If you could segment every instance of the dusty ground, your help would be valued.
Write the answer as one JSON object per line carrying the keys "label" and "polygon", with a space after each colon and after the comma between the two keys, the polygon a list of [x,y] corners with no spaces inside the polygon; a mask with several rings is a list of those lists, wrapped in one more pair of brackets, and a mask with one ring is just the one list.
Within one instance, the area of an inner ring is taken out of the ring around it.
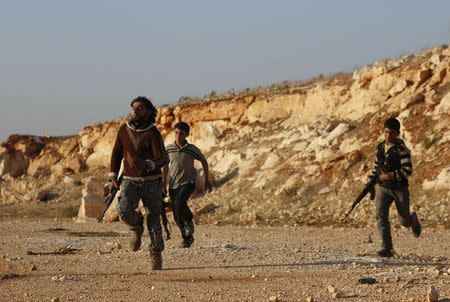
{"label": "dusty ground", "polygon": [[[89,301],[305,301],[312,297],[316,301],[422,301],[430,285],[436,286],[440,294],[440,301],[450,301],[450,243],[450,230],[425,229],[421,238],[415,239],[407,229],[397,229],[393,231],[397,255],[394,259],[383,260],[373,256],[379,245],[378,236],[372,228],[252,227],[198,225],[196,231],[196,241],[190,249],[179,248],[180,237],[177,232],[166,244],[163,271],[150,272],[147,251],[148,236],[144,237],[144,247],[138,252],[131,252],[128,247],[128,229],[121,223],[101,224],[91,221],[84,223],[76,223],[69,219],[16,219],[3,217],[0,221],[0,301]],[[358,280],[363,277],[372,277],[377,280],[374,285],[359,284]]]}

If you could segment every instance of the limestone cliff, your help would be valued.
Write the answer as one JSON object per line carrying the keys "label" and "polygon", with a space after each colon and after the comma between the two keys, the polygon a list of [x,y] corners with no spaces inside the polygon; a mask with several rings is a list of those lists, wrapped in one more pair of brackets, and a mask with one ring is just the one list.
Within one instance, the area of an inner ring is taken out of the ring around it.
{"label": "limestone cliff", "polygon": [[[382,123],[388,117],[397,117],[402,123],[401,136],[411,149],[415,171],[411,179],[412,207],[419,212],[425,224],[450,226],[450,47],[440,46],[420,53],[368,65],[350,74],[343,74],[296,83],[283,83],[269,87],[221,95],[159,108],[158,125],[167,143],[173,141],[172,126],[180,120],[190,123],[192,127],[190,141],[199,146],[206,154],[217,183],[216,188],[210,195],[199,193],[191,203],[200,221],[220,223],[336,224],[366,181],[374,161],[374,148],[382,138]],[[72,198],[81,198],[81,186],[88,176],[105,179],[111,150],[118,126],[123,123],[123,119],[85,127],[79,134],[69,137],[41,137],[21,135],[10,136],[0,148],[1,203],[30,202],[53,197],[62,201]],[[373,223],[373,204],[366,199],[354,213],[352,223]]]}

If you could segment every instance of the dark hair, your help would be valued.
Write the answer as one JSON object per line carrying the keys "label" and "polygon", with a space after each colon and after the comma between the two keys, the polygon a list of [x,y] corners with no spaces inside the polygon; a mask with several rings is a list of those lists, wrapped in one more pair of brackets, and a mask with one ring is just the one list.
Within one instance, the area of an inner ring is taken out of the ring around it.
{"label": "dark hair", "polygon": [[400,122],[395,118],[389,118],[385,121],[384,126],[384,127],[393,130],[400,131]]}
{"label": "dark hair", "polygon": [[179,123],[175,124],[174,129],[178,129],[186,132],[187,135],[189,135],[190,130],[190,126],[185,122],[177,122]]}
{"label": "dark hair", "polygon": [[132,107],[134,103],[139,102],[146,108],[149,113],[149,122],[154,123],[156,122],[157,110],[152,103],[147,97],[143,96],[138,96],[138,97],[132,100],[131,105]]}

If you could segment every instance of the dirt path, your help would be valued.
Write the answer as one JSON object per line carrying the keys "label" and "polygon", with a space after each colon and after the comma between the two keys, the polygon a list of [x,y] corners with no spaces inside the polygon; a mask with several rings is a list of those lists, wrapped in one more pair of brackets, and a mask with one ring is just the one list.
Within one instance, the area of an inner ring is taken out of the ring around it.
{"label": "dirt path", "polygon": [[[50,220],[39,221],[21,220],[2,220],[0,226],[0,301],[97,301],[270,301],[306,301],[310,297],[317,301],[423,301],[429,285],[435,286],[440,294],[441,301],[450,301],[450,231],[425,229],[420,239],[414,239],[407,229],[393,230],[394,242],[398,256],[384,261],[374,256],[379,244],[379,239],[374,229],[293,227],[245,227],[198,225],[196,231],[196,241],[190,249],[179,248],[179,233],[167,242],[164,254],[164,271],[150,272],[146,247],[135,253],[128,250],[128,230],[122,223],[100,224],[91,221],[81,224],[70,221]],[[377,283],[371,285],[358,284],[358,280],[363,277],[374,277]],[[144,237],[144,245],[148,244],[148,236]]]}

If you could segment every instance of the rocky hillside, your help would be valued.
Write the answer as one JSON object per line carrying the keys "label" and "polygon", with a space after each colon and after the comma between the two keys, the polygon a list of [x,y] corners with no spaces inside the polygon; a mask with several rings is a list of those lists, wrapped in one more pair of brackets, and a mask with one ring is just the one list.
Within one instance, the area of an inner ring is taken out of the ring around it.
{"label": "rocky hillside", "polygon": [[[381,139],[383,121],[389,117],[397,117],[402,123],[401,136],[412,150],[413,162],[415,170],[411,180],[412,208],[419,212],[425,225],[450,227],[450,47],[440,46],[417,54],[375,63],[364,67],[351,74],[339,74],[334,76],[293,83],[286,82],[268,87],[180,102],[174,105],[159,108],[158,125],[167,143],[173,141],[172,126],[180,120],[190,123],[193,128],[190,141],[198,145],[206,154],[216,181],[216,189],[206,196],[199,191],[191,203],[200,222],[242,224],[309,224],[328,225],[337,224],[365,183],[374,161],[374,148]],[[81,200],[83,189],[91,178],[105,179],[111,150],[117,129],[123,119],[85,127],[79,134],[68,137],[44,137],[13,135],[3,142],[0,150],[1,200],[2,205],[10,204],[44,202],[55,203]],[[374,206],[367,198],[353,214],[350,224],[374,224]]]}

